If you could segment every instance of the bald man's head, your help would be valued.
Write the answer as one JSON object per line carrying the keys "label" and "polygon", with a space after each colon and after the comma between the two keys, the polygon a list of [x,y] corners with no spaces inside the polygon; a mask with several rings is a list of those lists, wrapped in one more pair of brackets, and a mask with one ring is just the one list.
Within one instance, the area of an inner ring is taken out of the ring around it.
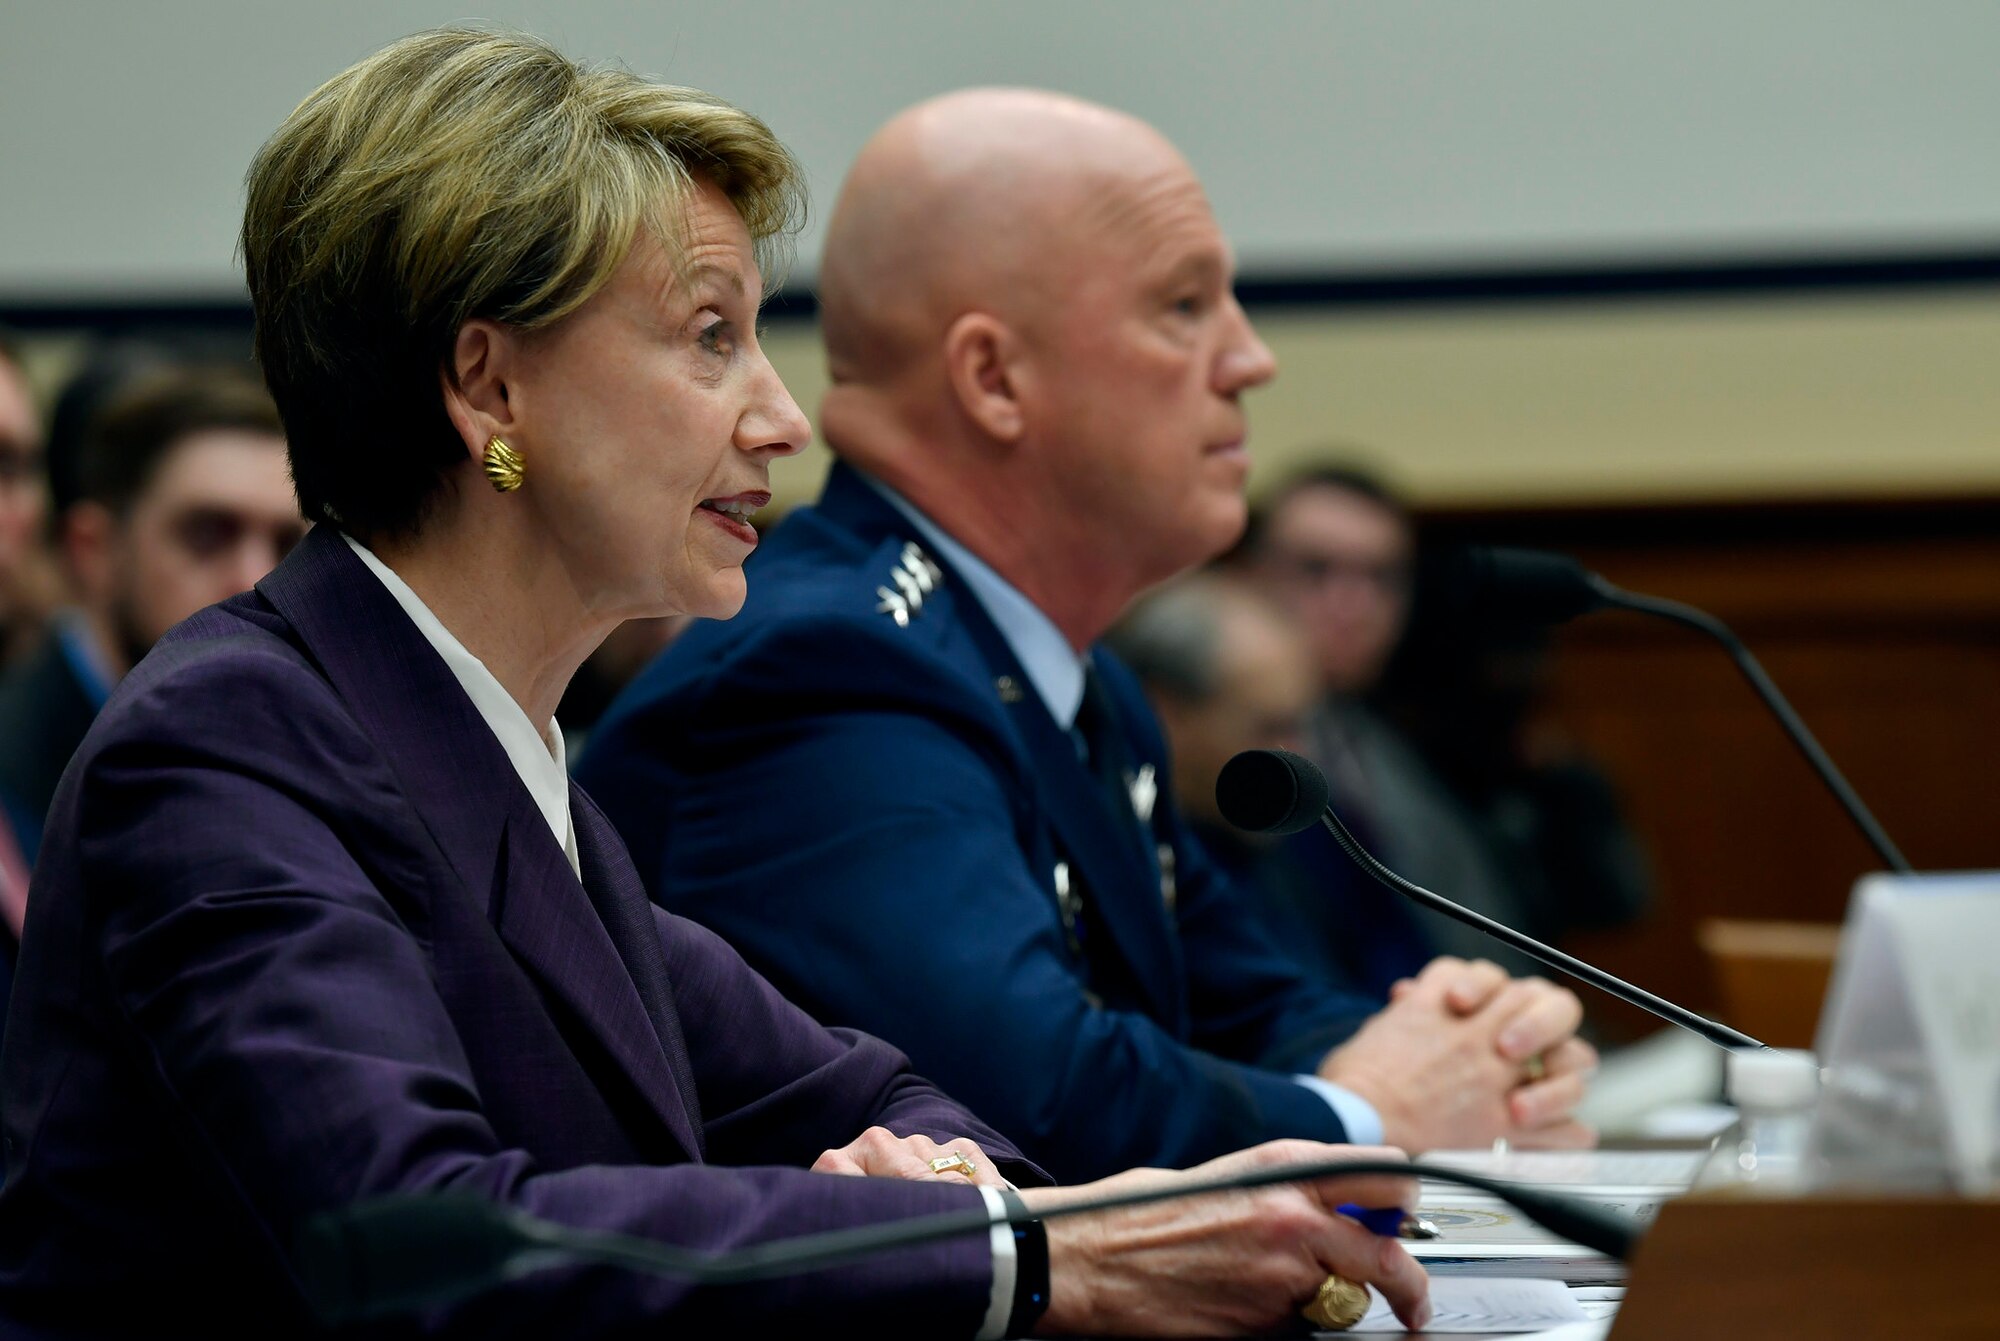
{"label": "bald man's head", "polygon": [[1036,601],[1079,646],[1097,637],[1135,593],[1229,546],[1244,525],[1245,425],[1239,394],[1270,377],[1275,365],[1232,296],[1233,258],[1192,167],[1158,132],[1126,114],[1051,93],[993,88],[950,94],[901,113],[866,145],[846,182],[829,229],[821,273],[822,319],[833,383],[820,407],[823,438],[838,455],[887,482]]}
{"label": "bald man's head", "polygon": [[1157,132],[1132,116],[1064,95],[1029,89],[972,89],[928,100],[896,116],[866,144],[847,178],[829,226],[820,275],[821,310],[834,382],[889,382],[938,349],[952,320],[969,309],[984,309],[1029,328],[1046,319],[1061,294],[1064,272],[1116,244],[1128,189],[1149,177],[1195,181],[1182,156]]}

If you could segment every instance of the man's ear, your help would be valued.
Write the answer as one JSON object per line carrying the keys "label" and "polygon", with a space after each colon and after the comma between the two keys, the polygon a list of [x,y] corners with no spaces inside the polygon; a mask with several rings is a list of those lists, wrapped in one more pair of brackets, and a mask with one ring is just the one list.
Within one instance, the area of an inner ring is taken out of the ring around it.
{"label": "man's ear", "polygon": [[947,329],[943,349],[946,373],[960,407],[967,417],[992,439],[1008,444],[1017,441],[1025,430],[1023,344],[1004,322],[987,313],[973,312],[962,315]]}
{"label": "man's ear", "polygon": [[488,319],[472,319],[463,324],[454,341],[447,365],[440,369],[440,386],[446,411],[473,463],[483,460],[487,444],[496,435],[506,441],[518,421],[510,379],[516,371],[520,332]]}

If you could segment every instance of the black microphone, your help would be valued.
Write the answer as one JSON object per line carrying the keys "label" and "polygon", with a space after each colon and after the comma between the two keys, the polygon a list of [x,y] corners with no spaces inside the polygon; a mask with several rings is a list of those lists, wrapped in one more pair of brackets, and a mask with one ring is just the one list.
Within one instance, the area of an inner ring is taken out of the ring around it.
{"label": "black microphone", "polygon": [[1439,564],[1434,590],[1444,618],[1527,624],[1557,624],[1601,608],[1617,608],[1655,616],[1699,631],[1717,640],[1890,871],[1911,873],[1911,866],[1747,647],[1727,625],[1710,614],[1683,603],[1624,591],[1565,555],[1528,549],[1468,547]]}
{"label": "black microphone", "polygon": [[1247,831],[1292,835],[1320,821],[1355,864],[1379,881],[1414,901],[1470,926],[1544,963],[1724,1047],[1765,1048],[1759,1040],[1677,1005],[1403,878],[1369,853],[1347,829],[1329,803],[1328,785],[1319,768],[1299,755],[1283,750],[1254,750],[1237,754],[1220,770],[1216,793],[1219,810],[1232,825]]}
{"label": "black microphone", "polygon": [[[984,1207],[805,1235],[711,1254],[636,1236],[559,1225],[466,1191],[389,1194],[311,1218],[299,1236],[295,1256],[309,1304],[330,1327],[469,1299],[526,1274],[560,1265],[605,1264],[687,1279],[701,1284],[731,1284],[775,1278],[844,1264],[881,1251],[989,1230],[994,1220]],[[1625,1262],[1639,1238],[1637,1223],[1600,1205],[1539,1188],[1454,1169],[1391,1160],[1331,1159],[1282,1165],[1006,1214],[1006,1223],[1044,1221],[1189,1197],[1346,1175],[1411,1176],[1476,1188],[1502,1199],[1555,1234]]]}
{"label": "black microphone", "polygon": [[1617,589],[1566,555],[1551,552],[1505,547],[1468,547],[1446,553],[1433,570],[1425,594],[1438,602],[1441,614],[1448,619],[1480,618],[1511,623],[1551,624],[1564,622],[1613,603]]}

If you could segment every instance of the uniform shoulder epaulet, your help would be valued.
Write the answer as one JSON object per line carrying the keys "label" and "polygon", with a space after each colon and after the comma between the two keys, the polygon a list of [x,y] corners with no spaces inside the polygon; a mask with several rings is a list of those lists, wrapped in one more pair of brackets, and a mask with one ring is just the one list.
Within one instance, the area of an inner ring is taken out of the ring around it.
{"label": "uniform shoulder epaulet", "polygon": [[899,627],[908,627],[912,619],[921,615],[925,601],[944,581],[944,572],[914,540],[904,544],[886,584],[878,586],[875,593],[879,599],[875,612],[889,615]]}

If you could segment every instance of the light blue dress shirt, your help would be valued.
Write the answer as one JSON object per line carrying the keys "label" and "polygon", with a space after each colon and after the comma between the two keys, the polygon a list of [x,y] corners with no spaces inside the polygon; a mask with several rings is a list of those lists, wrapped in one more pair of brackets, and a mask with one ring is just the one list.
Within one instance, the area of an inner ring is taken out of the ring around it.
{"label": "light blue dress shirt", "polygon": [[59,646],[78,685],[94,709],[101,711],[119,679],[110,669],[81,611],[67,608],[55,615],[55,632]]}
{"label": "light blue dress shirt", "polygon": [[[1073,728],[1084,693],[1087,658],[1075,652],[1047,614],[984,562],[889,486],[861,472],[862,478],[909,521],[962,581],[996,627],[1054,720],[1067,731]],[[1375,1145],[1383,1143],[1383,1123],[1373,1106],[1360,1095],[1315,1075],[1294,1075],[1294,1080],[1317,1093],[1332,1107],[1352,1144]]]}

